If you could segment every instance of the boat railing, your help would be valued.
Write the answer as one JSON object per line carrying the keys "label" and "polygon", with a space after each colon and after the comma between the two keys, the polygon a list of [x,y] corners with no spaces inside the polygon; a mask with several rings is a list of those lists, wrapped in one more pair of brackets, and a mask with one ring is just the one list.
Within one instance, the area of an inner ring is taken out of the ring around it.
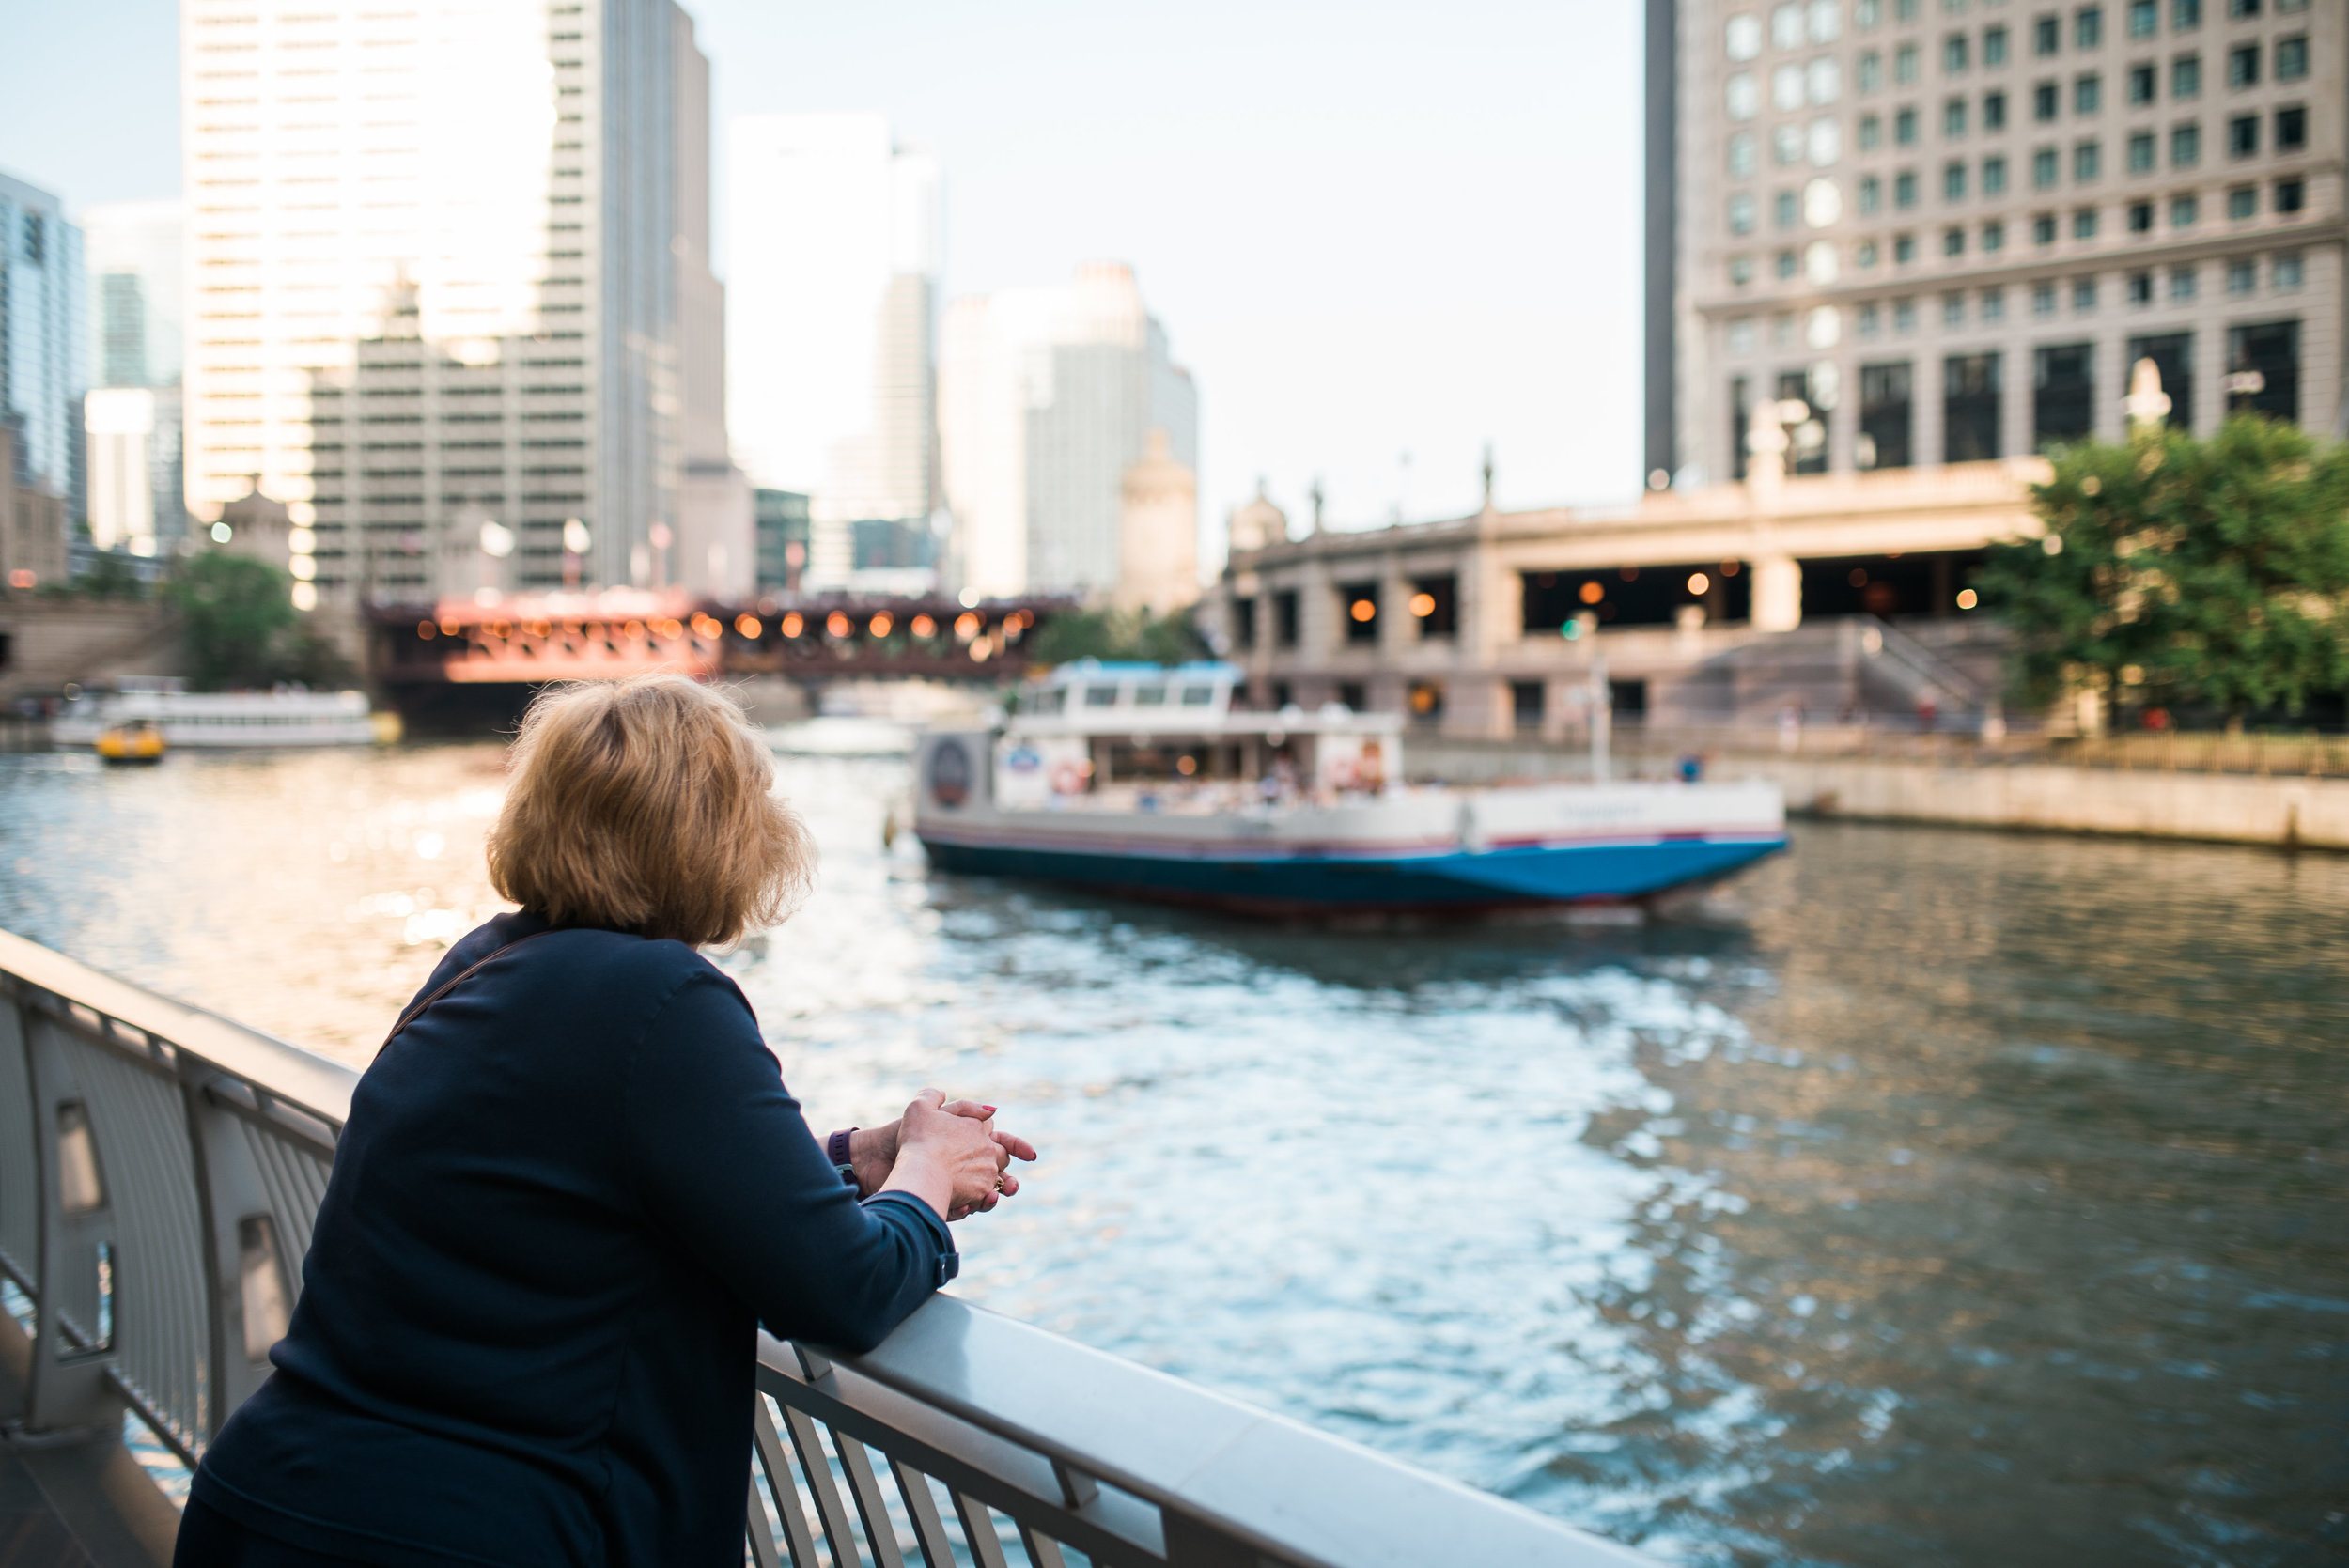
{"label": "boat railing", "polygon": [[[750,1559],[763,1568],[871,1568],[1100,1564],[1196,1568],[1402,1568],[1441,1563],[1589,1568],[1647,1560],[1500,1499],[1420,1472],[1237,1402],[941,1295],[925,1305],[872,1353],[853,1357],[761,1337],[747,1526]],[[0,931],[0,1270],[30,1307],[31,1340],[23,1426],[29,1433],[113,1435],[128,1412],[191,1467],[237,1405],[261,1383],[300,1289],[300,1266],[359,1074],[344,1064],[93,970],[22,938]]]}

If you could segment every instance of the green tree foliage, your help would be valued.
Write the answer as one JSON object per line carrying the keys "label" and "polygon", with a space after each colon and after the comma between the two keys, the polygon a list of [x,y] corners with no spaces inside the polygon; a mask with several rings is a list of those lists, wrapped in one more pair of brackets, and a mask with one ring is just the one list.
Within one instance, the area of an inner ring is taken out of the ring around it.
{"label": "green tree foliage", "polygon": [[2296,712],[2310,695],[2349,686],[2349,447],[2316,442],[2295,427],[2243,414],[2205,441],[2173,430],[2140,436],[2127,446],[2088,442],[2055,453],[2053,478],[2031,491],[2046,537],[1994,546],[1982,582],[1987,602],[2019,635],[2016,674],[2025,697],[2041,703],[2085,686],[2127,706],[2214,709],[2229,715],[2279,707]]}
{"label": "green tree foliage", "polygon": [[286,669],[299,614],[290,602],[290,577],[254,556],[208,550],[187,560],[172,584],[171,597],[184,616],[186,637],[196,683],[205,689],[270,685],[291,676]]}
{"label": "green tree foliage", "polygon": [[1144,611],[1070,611],[1056,613],[1023,644],[1022,653],[1032,663],[1057,664],[1086,658],[1172,664],[1209,657],[1211,652],[1185,613],[1152,617]]}
{"label": "green tree foliage", "polygon": [[95,598],[140,599],[146,597],[146,582],[127,558],[111,551],[95,554],[88,567],[71,583],[74,592]]}

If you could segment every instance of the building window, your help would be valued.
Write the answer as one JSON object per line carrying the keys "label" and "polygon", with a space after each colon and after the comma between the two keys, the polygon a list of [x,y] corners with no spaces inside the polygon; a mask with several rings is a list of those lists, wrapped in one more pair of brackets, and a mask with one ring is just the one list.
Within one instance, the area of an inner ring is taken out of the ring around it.
{"label": "building window", "polygon": [[2157,95],[2157,69],[2150,63],[2131,67],[2127,73],[2127,102],[2132,106],[2140,106],[2154,103]]}
{"label": "building window", "polygon": [[2246,186],[2232,189],[2228,193],[2228,217],[2234,222],[2255,217],[2257,213],[2258,198],[2256,187]]}
{"label": "building window", "polygon": [[1917,82],[1919,71],[1919,52],[1914,44],[1901,46],[1894,54],[1894,76],[1896,84],[1908,85]]}
{"label": "building window", "polygon": [[2003,250],[2004,231],[2002,223],[1994,222],[1985,224],[1983,227],[1981,244],[1984,253],[1996,253]]}
{"label": "building window", "polygon": [[1810,62],[1805,72],[1806,94],[1809,102],[1816,107],[1834,103],[1840,97],[1840,63],[1834,56],[1822,56]]}
{"label": "building window", "polygon": [[2095,180],[2100,175],[2101,154],[2100,143],[2092,140],[2077,143],[2074,152],[2074,178],[2076,182],[2088,182]]}
{"label": "building window", "polygon": [[2153,302],[2153,277],[2149,270],[2130,272],[2126,281],[2126,301],[2132,305],[2147,305]]}
{"label": "building window", "polygon": [[1336,594],[1344,629],[1344,641],[1350,644],[1377,644],[1378,637],[1378,585],[1375,581],[1337,584]]}
{"label": "building window", "polygon": [[1863,269],[1872,269],[1876,265],[1878,258],[1878,247],[1876,241],[1870,240],[1859,242],[1856,252],[1859,266]]}
{"label": "building window", "polygon": [[2252,411],[2282,421],[2296,421],[2298,414],[2297,396],[2300,358],[2300,323],[2296,320],[2232,327],[2228,334],[2228,411]]}
{"label": "building window", "polygon": [[1872,50],[1861,54],[1857,60],[1856,79],[1858,91],[1864,94],[1879,90],[1882,84],[1882,61],[1879,52]]}
{"label": "building window", "polygon": [[2309,40],[2305,34],[2278,39],[2275,46],[2274,70],[2275,78],[2279,83],[2303,80],[2309,73]]}
{"label": "building window", "polygon": [[2094,208],[2082,208],[2075,210],[2073,214],[2072,231],[2075,241],[2086,241],[2094,239],[2098,231],[2098,210]]}
{"label": "building window", "polygon": [[2307,109],[2296,106],[2278,110],[2276,116],[2276,150],[2279,153],[2303,150],[2308,144]]}
{"label": "building window", "polygon": [[2057,223],[2053,214],[2036,214],[2032,221],[2032,231],[2034,243],[2042,245],[2051,245],[2057,238]]}
{"label": "building window", "polygon": [[1514,680],[1510,684],[1513,723],[1519,732],[1537,732],[1544,723],[1546,684],[1539,680]]}
{"label": "building window", "polygon": [[2169,283],[2169,297],[2174,301],[2188,301],[2197,297],[2199,286],[2198,270],[2189,264],[2170,268]]}
{"label": "building window", "polygon": [[2305,273],[2303,257],[2299,252],[2278,254],[2273,264],[2273,286],[2279,291],[2295,291],[2303,286]]}
{"label": "building window", "polygon": [[2303,210],[2305,203],[2305,181],[2295,179],[2277,181],[2275,188],[2274,210],[2279,213],[2295,213]]}
{"label": "building window", "polygon": [[2197,28],[2201,24],[2202,0],[2172,0],[2171,10],[2171,26],[2173,31],[2186,31]]}
{"label": "building window", "polygon": [[1966,250],[1966,231],[1961,227],[1952,226],[1945,229],[1942,243],[1942,253],[1944,256],[1952,258],[1962,256]]}
{"label": "building window", "polygon": [[[1750,412],[1748,377],[1738,376],[1731,379],[1729,396],[1731,421],[1730,442],[1732,480],[1742,480],[1747,474],[1749,455],[1746,442],[1750,430]],[[1529,631],[1540,625],[1532,613],[1532,606],[1527,603],[1523,624]],[[1534,582],[1531,573],[1523,579],[1526,592],[1530,596]]]}
{"label": "building window", "polygon": [[1755,226],[1756,202],[1750,193],[1737,193],[1729,197],[1727,216],[1728,227],[1732,234],[1740,236],[1751,233]]}
{"label": "building window", "polygon": [[2170,226],[2174,229],[2193,227],[2199,221],[2199,199],[2196,195],[2189,194],[2173,196],[2170,201]]}
{"label": "building window", "polygon": [[1791,249],[1781,249],[1775,254],[1774,268],[1776,277],[1781,280],[1792,280],[1797,275],[1799,268],[1797,253]]}
{"label": "building window", "polygon": [[1252,598],[1237,598],[1233,601],[1234,616],[1233,640],[1235,647],[1243,650],[1252,650],[1256,644],[1257,600]]}
{"label": "building window", "polygon": [[2007,163],[2004,156],[1993,156],[1983,160],[1982,171],[1982,189],[1985,196],[1997,196],[2004,194],[2007,188]]}
{"label": "building window", "polygon": [[2007,100],[2005,92],[1990,92],[1983,96],[1982,116],[1983,128],[1986,132],[1997,132],[2004,129],[2007,123]]}
{"label": "building window", "polygon": [[2133,39],[2154,36],[2157,28],[2158,7],[2157,0],[2130,0],[2128,14],[2128,33]]}
{"label": "building window", "polygon": [[1871,114],[1860,116],[1858,125],[1858,146],[1862,152],[1877,150],[1882,146],[1882,128],[1880,116]]}
{"label": "building window", "polygon": [[2044,123],[2055,121],[2059,116],[2061,106],[2060,84],[2053,82],[2045,82],[2034,86],[2034,120]]}
{"label": "building window", "polygon": [[1751,176],[1757,168],[1757,145],[1755,135],[1750,132],[1740,132],[1731,135],[1727,147],[1728,172],[1733,179],[1740,179]]}
{"label": "building window", "polygon": [[1995,322],[2003,320],[2005,301],[2003,287],[1987,287],[1982,291],[1980,308],[1981,318],[1985,322]]}
{"label": "building window", "polygon": [[2080,343],[2039,348],[2033,353],[2033,443],[2036,448],[2086,439],[2093,433],[2093,344]]}
{"label": "building window", "polygon": [[1963,98],[1951,98],[1944,102],[1944,136],[1951,139],[1961,138],[1966,135],[1968,127],[1968,101]]}
{"label": "building window", "polygon": [[1774,47],[1781,50],[1792,50],[1800,47],[1803,40],[1803,11],[1798,0],[1789,0],[1774,8],[1771,19],[1771,40]]}
{"label": "building window", "polygon": [[1857,466],[1862,469],[1906,468],[1912,465],[1912,367],[1908,362],[1860,365],[1859,429],[1855,442]]}
{"label": "building window", "polygon": [[2238,20],[2256,17],[2260,13],[2261,8],[2260,0],[2230,0],[2229,13],[2231,18]]}
{"label": "building window", "polygon": [[2195,122],[2173,127],[2170,136],[2170,160],[2174,168],[2188,168],[2200,164],[2200,127]]}
{"label": "building window", "polygon": [[1943,462],[1958,462],[1995,459],[2000,456],[1999,436],[2000,394],[1999,357],[1996,352],[1948,357],[1944,362],[1943,423]]}
{"label": "building window", "polygon": [[1943,295],[1941,316],[1943,327],[1952,329],[1963,327],[1966,318],[1966,299],[1964,293],[1952,291]]}
{"label": "building window", "polygon": [[1417,623],[1421,640],[1454,638],[1457,630],[1457,580],[1452,573],[1413,579],[1412,593],[1407,607]]}
{"label": "building window", "polygon": [[2133,174],[2146,173],[2155,169],[2157,162],[2156,140],[2152,132],[2138,132],[2130,135],[2127,145],[2127,161],[2129,172]]}
{"label": "building window", "polygon": [[1731,74],[1725,81],[1725,107],[1728,117],[1733,121],[1745,121],[1753,117],[1759,109],[1759,92],[1754,74],[1750,71],[1739,71]]}
{"label": "building window", "polygon": [[2139,201],[2130,204],[2127,210],[2127,228],[2130,233],[2137,234],[2150,233],[2154,226],[2154,204],[2150,201]]}
{"label": "building window", "polygon": [[1968,179],[1968,165],[1960,160],[1944,164],[1944,200],[1948,202],[1961,202],[1966,197]]}
{"label": "building window", "polygon": [[1878,335],[1880,329],[1880,312],[1877,304],[1872,302],[1861,304],[1857,311],[1857,331],[1862,338],[1873,338]]}
{"label": "building window", "polygon": [[2180,333],[2134,337],[2129,340],[2126,364],[2133,366],[2139,359],[2153,359],[2164,391],[2172,402],[2163,423],[2170,427],[2188,431],[2192,428],[2193,389],[2193,341],[2191,334]]}
{"label": "building window", "polygon": [[1807,130],[1806,142],[1808,158],[1814,167],[1829,167],[1840,159],[1840,123],[1831,116],[1820,116],[1812,119]]}
{"label": "building window", "polygon": [[1763,32],[1759,19],[1752,14],[1741,14],[1730,18],[1725,27],[1725,45],[1728,58],[1735,62],[1750,61],[1760,54]]}
{"label": "building window", "polygon": [[1893,327],[1896,334],[1913,334],[1916,329],[1916,317],[1914,300],[1904,299],[1893,302]]}
{"label": "building window", "polygon": [[1896,112],[1894,118],[1894,134],[1896,144],[1904,146],[1914,145],[1919,139],[1919,117],[1915,108],[1904,108]]}
{"label": "building window", "polygon": [[2102,11],[2099,6],[2085,6],[2077,10],[2075,21],[2075,48],[2083,51],[2093,50],[2102,44]]}
{"label": "building window", "polygon": [[1790,190],[1781,190],[1774,195],[1774,222],[1776,227],[1782,230],[1796,227],[1800,218],[1797,194]]}
{"label": "building window", "polygon": [[2255,261],[2232,261],[2227,268],[2226,286],[2229,295],[2247,295],[2255,291],[2257,284],[2257,265]]}
{"label": "building window", "polygon": [[2035,187],[2043,190],[2056,187],[2060,177],[2060,156],[2056,148],[2043,147],[2033,153],[2033,182]]}
{"label": "building window", "polygon": [[1771,72],[1771,101],[1773,108],[1781,112],[1791,112],[1801,107],[1804,95],[1802,67],[1789,63],[1778,66]]}
{"label": "building window", "polygon": [[2074,111],[2077,116],[2093,116],[2101,111],[2101,76],[2096,74],[2084,74],[2075,79]]}
{"label": "building window", "polygon": [[1737,287],[1749,286],[1752,283],[1755,273],[1753,258],[1750,255],[1739,255],[1729,257],[1728,275],[1732,285]]}
{"label": "building window", "polygon": [[2059,54],[2061,47],[2061,20],[2053,14],[2036,18],[2033,30],[2035,54],[2041,56],[2049,56]]}
{"label": "building window", "polygon": [[2200,54],[2189,54],[2179,56],[2172,61],[2170,92],[2173,99],[2186,100],[2199,97],[2201,79]]}
{"label": "building window", "polygon": [[1299,603],[1298,590],[1279,590],[1272,596],[1274,630],[1276,646],[1292,650],[1299,644]]}
{"label": "building window", "polygon": [[1781,167],[1794,165],[1802,162],[1803,139],[1801,129],[1791,121],[1775,127],[1772,132],[1774,163]]}
{"label": "building window", "polygon": [[1881,204],[1881,181],[1875,175],[1863,176],[1859,181],[1857,193],[1858,210],[1861,214],[1872,214],[1879,210]]}
{"label": "building window", "polygon": [[2074,281],[2072,287],[2072,309],[2077,314],[2089,314],[2093,312],[2097,303],[2097,286],[2094,278],[2081,278]]}
{"label": "building window", "polygon": [[1904,209],[1914,207],[1918,198],[1918,179],[1914,171],[1900,171],[1894,177],[1894,198],[1896,207]]}
{"label": "building window", "polygon": [[2260,48],[2256,43],[2234,47],[2230,53],[2228,69],[2230,88],[2242,89],[2256,85],[2260,79]]}
{"label": "building window", "polygon": [[1916,243],[1913,235],[1904,234],[1893,237],[1893,258],[1896,265],[1908,265],[1916,260]]}
{"label": "building window", "polygon": [[1965,72],[1968,68],[1968,39],[1964,33],[1952,33],[1944,39],[1944,74],[1953,75]]}
{"label": "building window", "polygon": [[2007,63],[2009,41],[2008,29],[2002,25],[1995,25],[1985,29],[1983,40],[1983,60],[1985,68],[1998,68]]}
{"label": "building window", "polygon": [[2057,287],[2051,283],[2043,282],[2034,285],[2032,291],[2032,309],[2035,316],[2046,317],[2052,316],[2057,308]]}

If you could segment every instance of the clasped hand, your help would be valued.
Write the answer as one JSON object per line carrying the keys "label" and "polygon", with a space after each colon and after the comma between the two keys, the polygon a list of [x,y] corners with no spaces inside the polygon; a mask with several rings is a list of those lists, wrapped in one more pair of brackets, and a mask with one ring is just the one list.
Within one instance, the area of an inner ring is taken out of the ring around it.
{"label": "clasped hand", "polygon": [[862,1195],[894,1189],[917,1195],[950,1221],[992,1209],[1001,1199],[1017,1193],[1020,1183],[1008,1168],[1013,1158],[1033,1163],[1038,1153],[1027,1140],[993,1128],[995,1107],[967,1100],[948,1101],[940,1090],[925,1089],[897,1120],[879,1127],[857,1129],[850,1137],[851,1161]]}

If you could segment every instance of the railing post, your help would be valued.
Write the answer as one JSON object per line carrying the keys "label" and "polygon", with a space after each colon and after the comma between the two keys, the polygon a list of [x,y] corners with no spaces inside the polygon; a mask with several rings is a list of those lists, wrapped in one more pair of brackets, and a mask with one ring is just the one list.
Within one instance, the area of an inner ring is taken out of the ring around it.
{"label": "railing post", "polygon": [[[21,1007],[33,1113],[39,1213],[38,1293],[24,1424],[32,1432],[118,1431],[125,1405],[106,1379],[113,1360],[111,1336],[101,1332],[101,1316],[111,1312],[110,1281],[101,1277],[113,1230],[104,1158],[56,1021],[28,1007]],[[87,1322],[70,1322],[75,1308]]]}
{"label": "railing post", "polygon": [[204,1436],[209,1439],[270,1374],[269,1350],[285,1333],[299,1285],[298,1261],[286,1258],[288,1240],[280,1235],[268,1191],[239,1118],[214,1099],[211,1087],[230,1081],[216,1070],[183,1056],[180,1078],[202,1230],[208,1361],[210,1381]]}

